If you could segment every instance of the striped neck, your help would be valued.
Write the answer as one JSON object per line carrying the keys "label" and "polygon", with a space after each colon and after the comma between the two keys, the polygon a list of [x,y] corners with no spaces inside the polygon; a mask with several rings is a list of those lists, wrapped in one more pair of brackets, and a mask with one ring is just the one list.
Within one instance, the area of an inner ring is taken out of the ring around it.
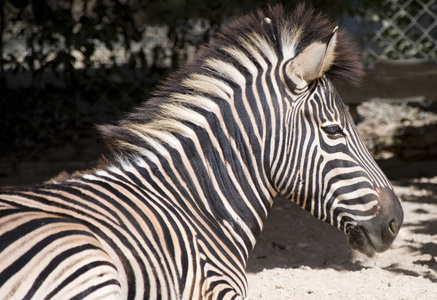
{"label": "striped neck", "polygon": [[[217,221],[227,237],[233,241],[245,261],[254,245],[257,237],[260,233],[276,193],[270,183],[266,169],[269,163],[265,161],[267,144],[271,135],[265,124],[271,123],[270,109],[262,102],[257,90],[264,87],[246,86],[246,76],[230,65],[225,68],[232,69],[233,75],[241,81],[231,81],[216,75],[217,69],[211,70],[211,74],[193,74],[181,83],[191,92],[170,93],[167,98],[160,99],[159,109],[163,116],[149,122],[125,121],[116,130],[123,131],[118,142],[124,150],[128,150],[130,159],[125,159],[126,155],[121,156],[119,168],[125,172],[133,167],[146,169],[157,178],[147,179],[153,182],[165,182],[179,190],[175,192],[162,190],[162,196],[174,194],[185,195],[181,197],[174,197],[172,201],[189,203],[185,206],[190,209],[197,208],[211,220]],[[265,78],[265,73],[252,74],[254,83],[259,82]],[[246,95],[246,91],[251,91],[253,95]],[[216,66],[220,66],[220,62],[216,62]]]}

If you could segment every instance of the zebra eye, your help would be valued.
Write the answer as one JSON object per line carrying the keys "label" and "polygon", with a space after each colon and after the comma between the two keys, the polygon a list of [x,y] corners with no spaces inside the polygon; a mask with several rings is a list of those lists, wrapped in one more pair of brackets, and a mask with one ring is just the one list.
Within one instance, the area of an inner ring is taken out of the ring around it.
{"label": "zebra eye", "polygon": [[329,138],[334,139],[341,138],[339,137],[344,137],[344,134],[342,129],[339,125],[335,124],[329,124],[331,125],[322,126],[323,131],[327,134]]}

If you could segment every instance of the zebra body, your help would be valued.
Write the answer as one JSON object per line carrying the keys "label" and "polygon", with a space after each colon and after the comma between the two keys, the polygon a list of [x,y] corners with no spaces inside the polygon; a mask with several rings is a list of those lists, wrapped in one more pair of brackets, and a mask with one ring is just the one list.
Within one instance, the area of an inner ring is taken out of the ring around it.
{"label": "zebra body", "polygon": [[300,6],[288,17],[278,5],[267,13],[242,18],[222,31],[215,44],[203,49],[193,62],[172,76],[149,101],[118,124],[102,126],[101,130],[114,154],[99,167],[64,180],[15,189],[5,189],[0,195],[0,298],[15,299],[245,299],[247,291],[245,272],[246,262],[266,219],[275,196],[280,195],[297,203],[317,217],[346,232],[350,246],[370,256],[388,248],[399,230],[402,220],[402,210],[389,182],[370,156],[359,137],[351,119],[330,80],[331,75],[355,82],[361,70],[355,53],[341,32],[322,16]]}

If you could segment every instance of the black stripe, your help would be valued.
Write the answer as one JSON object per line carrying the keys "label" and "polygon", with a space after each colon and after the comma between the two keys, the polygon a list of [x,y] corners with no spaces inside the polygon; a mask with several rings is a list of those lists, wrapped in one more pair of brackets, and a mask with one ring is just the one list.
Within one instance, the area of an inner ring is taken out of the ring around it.
{"label": "black stripe", "polygon": [[70,235],[77,235],[94,236],[88,232],[81,230],[64,230],[64,231],[54,234],[48,236],[39,242],[30,249],[24,253],[19,258],[6,268],[0,273],[0,287],[7,281],[15,274],[23,268],[32,260],[35,255],[44,250],[49,245],[57,240]]}
{"label": "black stripe", "polygon": [[105,286],[115,285],[120,286],[119,282],[115,280],[108,280],[108,281],[101,283],[97,285],[92,286],[72,297],[71,300],[80,300],[93,293],[98,290],[107,287]]}
{"label": "black stripe", "polygon": [[[23,300],[31,299],[47,278],[58,266],[62,262],[75,254],[89,250],[102,250],[102,249],[93,245],[89,244],[78,246],[67,250],[59,254],[51,260],[51,261],[39,274],[32,286],[28,292],[23,298]],[[110,266],[115,269],[117,268],[108,262],[102,261],[96,261],[88,264],[82,267],[74,273],[74,279],[72,274],[65,280],[49,294],[46,298],[50,298],[54,295],[63,287],[69,282],[78,277],[84,273],[90,271],[98,266],[105,265]],[[80,270],[82,272],[77,272]]]}
{"label": "black stripe", "polygon": [[[96,261],[81,267],[81,268],[78,269],[64,280],[62,283],[57,286],[48,294],[47,293],[46,299],[51,299],[65,287],[83,274],[91,270],[101,266],[107,266],[115,268],[111,263],[104,261]],[[119,282],[118,285],[120,286]]]}
{"label": "black stripe", "polygon": [[[80,223],[68,218],[58,217],[41,217],[32,220],[22,224],[7,232],[3,233],[0,237],[0,252],[3,252],[5,248],[12,244],[18,240],[26,236],[26,235],[39,228],[49,224],[60,223],[68,223],[75,224]],[[85,231],[80,231],[87,235],[92,236],[90,233],[86,233]],[[15,214],[21,213],[21,211],[14,211]]]}

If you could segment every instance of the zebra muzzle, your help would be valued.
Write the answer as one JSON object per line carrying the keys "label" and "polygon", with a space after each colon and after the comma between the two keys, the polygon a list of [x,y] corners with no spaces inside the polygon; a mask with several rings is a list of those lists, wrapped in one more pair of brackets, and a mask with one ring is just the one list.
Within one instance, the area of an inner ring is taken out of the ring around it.
{"label": "zebra muzzle", "polygon": [[380,192],[379,211],[372,219],[360,222],[357,225],[349,227],[346,231],[348,242],[351,248],[356,250],[370,257],[374,256],[376,252],[384,252],[390,247],[397,235],[401,227],[403,220],[403,211],[399,200],[392,191],[387,189]]}
{"label": "zebra muzzle", "polygon": [[[350,247],[364,254],[369,257],[373,257],[377,251],[376,250],[374,245],[363,227],[359,226],[355,226],[348,229],[347,236],[347,240]],[[385,249],[381,251],[385,251],[387,249]]]}

